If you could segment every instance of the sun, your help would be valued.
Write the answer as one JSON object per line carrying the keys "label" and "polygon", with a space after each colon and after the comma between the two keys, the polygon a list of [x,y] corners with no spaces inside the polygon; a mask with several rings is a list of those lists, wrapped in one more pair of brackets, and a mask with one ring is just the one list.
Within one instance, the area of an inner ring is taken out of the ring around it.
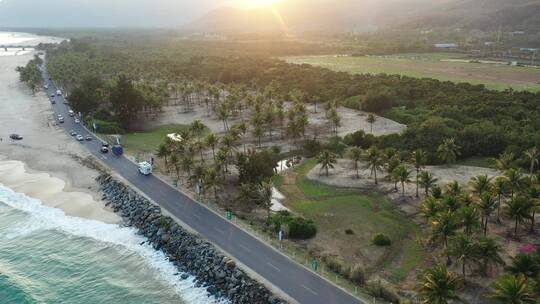
{"label": "sun", "polygon": [[236,0],[237,6],[244,8],[259,8],[270,7],[274,4],[285,0]]}

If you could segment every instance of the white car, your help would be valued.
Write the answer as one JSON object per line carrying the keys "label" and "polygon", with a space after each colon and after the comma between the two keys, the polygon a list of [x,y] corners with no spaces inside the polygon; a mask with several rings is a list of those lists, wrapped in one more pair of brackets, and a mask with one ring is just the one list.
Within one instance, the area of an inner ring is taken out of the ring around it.
{"label": "white car", "polygon": [[74,115],[74,111],[73,110],[69,110],[68,112],[70,117],[73,117]]}
{"label": "white car", "polygon": [[148,175],[152,173],[152,165],[149,163],[145,161],[138,163],[138,170],[141,174],[146,175]]}
{"label": "white car", "polygon": [[84,137],[81,135],[77,135],[76,138],[78,141],[84,141]]}
{"label": "white car", "polygon": [[61,90],[56,90],[56,94],[57,96],[61,96],[62,94]]}
{"label": "white car", "polygon": [[78,123],[79,125],[80,121],[79,119],[75,119],[74,121],[77,125]]}

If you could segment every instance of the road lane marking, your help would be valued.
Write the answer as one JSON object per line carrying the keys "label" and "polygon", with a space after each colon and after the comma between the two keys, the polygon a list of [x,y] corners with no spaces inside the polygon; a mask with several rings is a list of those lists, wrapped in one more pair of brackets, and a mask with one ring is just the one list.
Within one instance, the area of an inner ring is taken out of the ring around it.
{"label": "road lane marking", "polygon": [[315,295],[318,295],[316,292],[302,284],[301,285],[302,287],[310,292]]}
{"label": "road lane marking", "polygon": [[194,217],[200,220],[201,220],[201,217],[196,214],[192,214]]}
{"label": "road lane marking", "polygon": [[274,265],[269,262],[267,262],[268,265],[275,269],[279,272],[280,272],[280,269]]}
{"label": "road lane marking", "polygon": [[249,252],[251,252],[251,250],[247,247],[243,245],[239,244],[239,248],[240,247],[246,251]]}
{"label": "road lane marking", "polygon": [[222,230],[218,228],[213,226],[212,228],[222,234],[224,234],[226,233]]}

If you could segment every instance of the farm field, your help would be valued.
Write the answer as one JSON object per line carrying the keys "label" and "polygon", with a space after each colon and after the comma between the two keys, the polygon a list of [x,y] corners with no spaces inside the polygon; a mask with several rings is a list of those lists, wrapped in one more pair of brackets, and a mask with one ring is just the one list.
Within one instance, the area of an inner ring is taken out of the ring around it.
{"label": "farm field", "polygon": [[322,56],[298,56],[281,58],[290,63],[299,64],[308,64],[342,72],[375,74],[382,73],[403,75],[421,78],[426,77],[444,81],[467,82],[474,84],[483,84],[492,89],[501,90],[512,88],[518,90],[540,91],[540,68],[510,66],[491,62],[468,62],[469,58],[466,58],[464,54],[440,53],[430,53],[428,54],[401,54],[382,56],[364,56],[360,57],[328,55]]}

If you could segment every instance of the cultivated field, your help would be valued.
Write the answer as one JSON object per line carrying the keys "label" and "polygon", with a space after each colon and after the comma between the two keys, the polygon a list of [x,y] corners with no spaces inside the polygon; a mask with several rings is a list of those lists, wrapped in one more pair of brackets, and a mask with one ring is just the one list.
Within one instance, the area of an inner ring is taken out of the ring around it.
{"label": "cultivated field", "polygon": [[428,77],[445,81],[462,82],[468,82],[474,84],[485,84],[487,88],[502,90],[510,87],[519,90],[540,91],[540,68],[511,66],[491,61],[471,62],[462,54],[440,53],[432,53],[430,54],[400,54],[384,56],[364,56],[360,57],[328,55],[324,56],[299,56],[282,58],[288,62],[298,64],[308,64],[328,68],[332,70],[356,73],[365,73],[376,74],[380,73],[397,74],[415,77]]}

